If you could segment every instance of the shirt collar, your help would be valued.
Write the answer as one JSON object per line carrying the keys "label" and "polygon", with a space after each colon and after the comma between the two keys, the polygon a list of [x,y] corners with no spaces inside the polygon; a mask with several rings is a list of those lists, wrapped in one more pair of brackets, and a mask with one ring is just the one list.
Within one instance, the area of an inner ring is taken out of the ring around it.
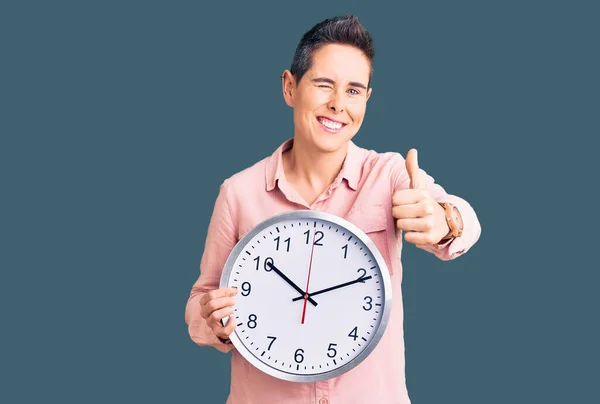
{"label": "shirt collar", "polygon": [[[345,178],[352,189],[357,190],[362,168],[360,148],[351,141],[349,141],[347,154],[340,172],[338,176],[339,179]],[[269,191],[273,190],[277,184],[277,181],[284,177],[282,154],[293,146],[293,138],[287,140],[276,149],[272,155],[268,157],[265,172],[266,190]]]}

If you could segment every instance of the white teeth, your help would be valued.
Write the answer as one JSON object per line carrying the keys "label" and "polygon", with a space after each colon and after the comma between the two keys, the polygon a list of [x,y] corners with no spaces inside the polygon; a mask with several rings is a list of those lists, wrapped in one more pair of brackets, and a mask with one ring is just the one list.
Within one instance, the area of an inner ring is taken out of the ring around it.
{"label": "white teeth", "polygon": [[342,126],[342,124],[338,122],[333,122],[323,118],[321,118],[320,121],[323,125],[330,129],[335,130],[337,130],[341,128]]}

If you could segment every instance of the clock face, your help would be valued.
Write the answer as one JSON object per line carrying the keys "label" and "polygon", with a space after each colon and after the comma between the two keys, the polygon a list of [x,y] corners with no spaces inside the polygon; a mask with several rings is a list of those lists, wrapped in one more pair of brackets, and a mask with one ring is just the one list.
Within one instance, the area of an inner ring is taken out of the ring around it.
{"label": "clock face", "polygon": [[350,222],[328,213],[303,210],[280,214],[258,225],[240,240],[231,253],[223,271],[220,287],[234,287],[238,289],[234,317],[223,319],[224,324],[231,320],[236,321],[236,328],[230,338],[235,347],[248,361],[261,370],[280,379],[303,382],[326,380],[348,371],[360,363],[373,350],[383,334],[388,320],[391,303],[391,289],[388,269],[384,260],[370,238]]}

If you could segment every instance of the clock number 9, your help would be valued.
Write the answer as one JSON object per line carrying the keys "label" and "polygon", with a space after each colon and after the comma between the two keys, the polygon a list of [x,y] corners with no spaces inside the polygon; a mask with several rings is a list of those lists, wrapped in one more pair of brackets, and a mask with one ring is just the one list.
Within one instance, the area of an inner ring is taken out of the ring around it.
{"label": "clock number 9", "polygon": [[338,345],[334,343],[330,343],[329,346],[327,356],[331,358],[333,358],[336,356],[337,352],[334,347]]}
{"label": "clock number 9", "polygon": [[257,324],[256,319],[257,321],[257,316],[254,314],[250,314],[249,316],[249,320],[247,324],[248,327],[252,329],[256,328]]}
{"label": "clock number 9", "polygon": [[242,285],[242,296],[247,296],[250,294],[251,290],[251,284],[248,282],[244,282]]}
{"label": "clock number 9", "polygon": [[[272,271],[268,264],[269,263],[272,265],[274,261],[273,262],[273,258],[269,257],[267,257],[264,262],[264,269],[268,272]],[[258,256],[252,261],[256,261],[256,268],[255,268],[258,272],[259,268],[260,256]]]}
{"label": "clock number 9", "polygon": [[363,305],[363,309],[366,311],[370,311],[372,308],[372,298],[369,296],[367,296],[363,299],[367,301],[368,307],[368,308],[364,306]]}
{"label": "clock number 9", "polygon": [[295,353],[295,354],[294,358],[297,363],[302,363],[304,359],[304,357],[302,354],[304,353],[303,349],[297,349],[297,350]]}

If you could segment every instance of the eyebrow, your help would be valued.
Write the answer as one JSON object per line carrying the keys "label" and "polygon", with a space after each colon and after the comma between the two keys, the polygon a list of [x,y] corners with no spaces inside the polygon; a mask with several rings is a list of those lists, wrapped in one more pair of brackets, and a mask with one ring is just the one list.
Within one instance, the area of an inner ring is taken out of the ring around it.
{"label": "eyebrow", "polygon": [[[313,84],[314,83],[318,83],[319,82],[324,83],[335,84],[334,80],[333,80],[329,78],[321,77],[319,78],[312,79]],[[367,88],[365,85],[359,82],[350,82],[349,84],[350,86],[362,88],[366,90]]]}

